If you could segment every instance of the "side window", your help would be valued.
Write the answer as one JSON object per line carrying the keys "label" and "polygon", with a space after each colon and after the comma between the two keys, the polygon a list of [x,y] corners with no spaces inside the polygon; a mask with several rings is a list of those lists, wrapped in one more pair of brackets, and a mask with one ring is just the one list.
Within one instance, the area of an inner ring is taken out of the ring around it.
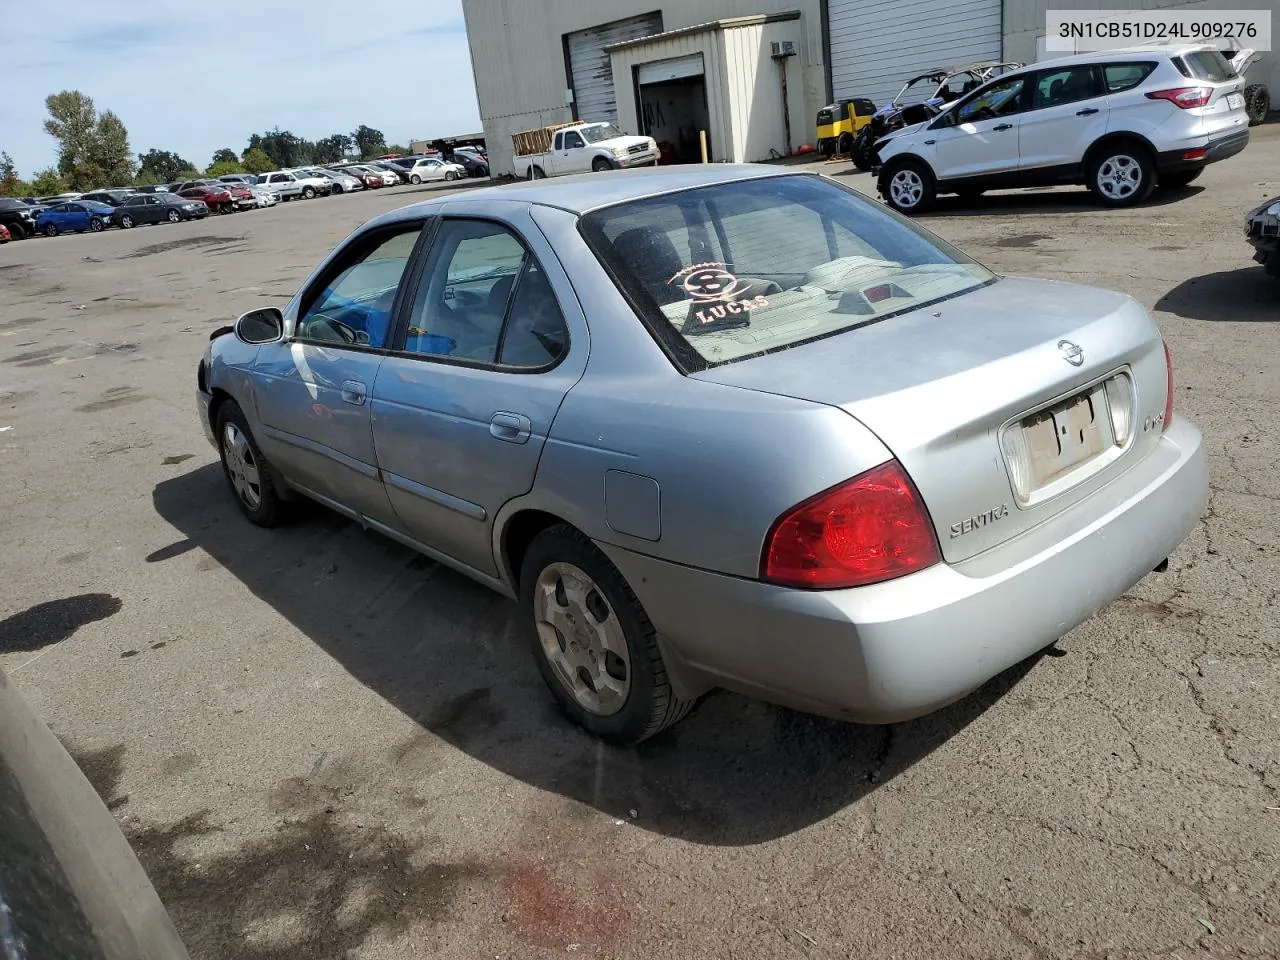
{"label": "side window", "polygon": [[503,365],[531,368],[545,367],[559,360],[568,349],[568,331],[550,283],[538,262],[530,255],[516,284],[496,362]]}
{"label": "side window", "polygon": [[957,108],[956,122],[960,124],[979,122],[1019,113],[1021,106],[1021,100],[1025,77],[1021,76],[994,84]]}
{"label": "side window", "polygon": [[1103,68],[1106,89],[1108,93],[1122,92],[1137,86],[1154,70],[1156,63],[1133,63],[1107,64]]}
{"label": "side window", "polygon": [[434,249],[414,300],[405,347],[409,353],[495,363],[503,324],[515,284],[527,256],[523,245],[506,227],[483,221],[453,220],[444,222],[436,238]]}
{"label": "side window", "polygon": [[415,224],[389,234],[378,233],[363,241],[354,243],[305,297],[294,334],[299,339],[345,345],[363,345],[376,348],[386,347],[389,341],[393,307],[397,291],[422,228],[422,224]]}
{"label": "side window", "polygon": [[575,131],[569,131],[564,136],[564,149],[570,149],[581,148],[584,144],[580,135]]}
{"label": "side window", "polygon": [[1095,69],[1090,65],[1043,71],[1038,74],[1033,94],[1033,109],[1037,109],[1072,103],[1100,95]]}

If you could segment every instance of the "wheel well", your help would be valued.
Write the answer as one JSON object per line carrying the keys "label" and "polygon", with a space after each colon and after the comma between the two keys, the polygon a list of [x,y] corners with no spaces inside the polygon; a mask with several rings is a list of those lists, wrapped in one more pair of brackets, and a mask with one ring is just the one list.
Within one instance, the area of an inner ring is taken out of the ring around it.
{"label": "wheel well", "polygon": [[518,589],[520,572],[524,557],[530,545],[537,536],[548,528],[566,522],[561,518],[548,512],[537,510],[523,510],[512,516],[504,528],[501,541],[501,557],[512,582]]}
{"label": "wheel well", "polygon": [[1146,153],[1148,159],[1154,164],[1157,152],[1151,143],[1141,135],[1132,133],[1118,132],[1103,136],[1091,146],[1086,153],[1084,166],[1086,175],[1090,174],[1090,169],[1099,152],[1104,149],[1114,146],[1120,143],[1131,143],[1136,145]]}
{"label": "wheel well", "polygon": [[210,425],[216,436],[218,414],[222,404],[232,399],[229,393],[219,388],[215,388],[211,393],[212,397],[209,407],[209,411]]}

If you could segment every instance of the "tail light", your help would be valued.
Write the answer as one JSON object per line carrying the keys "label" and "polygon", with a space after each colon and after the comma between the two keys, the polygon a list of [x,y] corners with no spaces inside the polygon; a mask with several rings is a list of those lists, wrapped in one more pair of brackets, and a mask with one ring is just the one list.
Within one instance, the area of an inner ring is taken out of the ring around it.
{"label": "tail light", "polygon": [[941,559],[931,520],[916,488],[898,462],[891,461],[804,501],[779,518],[767,538],[762,565],[762,580],[781,585],[815,589],[847,588],[885,581],[927,568]]}
{"label": "tail light", "polygon": [[1212,95],[1211,87],[1194,86],[1149,92],[1146,97],[1154,100],[1161,99],[1166,100],[1183,109],[1202,107],[1208,103]]}
{"label": "tail light", "polygon": [[1168,430],[1173,417],[1174,399],[1174,381],[1172,357],[1166,342],[1164,348],[1167,372],[1167,397],[1164,412],[1162,430]]}

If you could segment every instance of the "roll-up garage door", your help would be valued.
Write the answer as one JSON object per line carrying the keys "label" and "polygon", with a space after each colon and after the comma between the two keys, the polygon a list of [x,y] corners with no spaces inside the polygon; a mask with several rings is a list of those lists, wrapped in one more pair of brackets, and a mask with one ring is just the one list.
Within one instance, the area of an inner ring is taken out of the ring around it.
{"label": "roll-up garage door", "polygon": [[569,34],[568,45],[575,114],[579,120],[613,122],[618,119],[610,56],[604,50],[612,44],[654,35],[662,32],[661,13],[653,13],[610,23]]}
{"label": "roll-up garage door", "polygon": [[960,65],[983,60],[1000,60],[1002,51],[1002,0],[827,0],[830,38],[829,61],[835,98],[870,97],[879,107],[893,98],[907,80],[934,67]]}

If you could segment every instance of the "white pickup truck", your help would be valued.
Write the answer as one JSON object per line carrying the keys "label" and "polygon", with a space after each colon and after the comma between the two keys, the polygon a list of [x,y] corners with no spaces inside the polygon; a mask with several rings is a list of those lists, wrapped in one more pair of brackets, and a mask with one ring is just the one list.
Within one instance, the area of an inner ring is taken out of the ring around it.
{"label": "white pickup truck", "polygon": [[651,137],[623,135],[614,124],[597,122],[556,125],[514,134],[515,172],[529,179],[655,165],[660,157],[655,141]]}

